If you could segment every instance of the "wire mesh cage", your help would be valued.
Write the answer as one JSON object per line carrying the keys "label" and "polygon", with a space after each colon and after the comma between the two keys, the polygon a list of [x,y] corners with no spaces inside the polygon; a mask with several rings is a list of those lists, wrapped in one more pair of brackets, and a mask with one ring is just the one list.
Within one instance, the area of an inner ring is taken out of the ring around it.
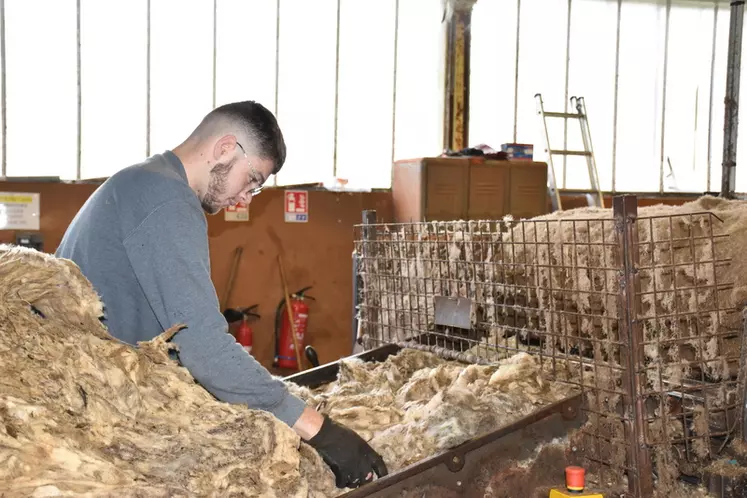
{"label": "wire mesh cage", "polygon": [[738,378],[742,353],[742,321],[730,299],[729,258],[724,253],[718,217],[706,212],[682,216],[638,217],[635,196],[616,197],[614,210],[593,210],[521,221],[501,220],[377,224],[369,211],[356,229],[357,272],[361,282],[358,299],[359,339],[366,349],[388,343],[425,350],[470,363],[490,363],[520,352],[532,353],[548,378],[570,384],[584,393],[586,424],[573,438],[573,445],[584,458],[591,474],[611,485],[626,484],[634,496],[650,496],[655,484],[670,481],[710,459],[736,431],[742,388]]}

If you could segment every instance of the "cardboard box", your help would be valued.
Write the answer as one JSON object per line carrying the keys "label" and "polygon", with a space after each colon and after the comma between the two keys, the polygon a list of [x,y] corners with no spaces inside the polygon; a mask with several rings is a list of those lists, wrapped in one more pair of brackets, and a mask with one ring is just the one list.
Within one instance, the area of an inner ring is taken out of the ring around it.
{"label": "cardboard box", "polygon": [[533,145],[529,144],[522,144],[509,143],[501,145],[501,151],[506,152],[510,160],[526,160],[533,161]]}

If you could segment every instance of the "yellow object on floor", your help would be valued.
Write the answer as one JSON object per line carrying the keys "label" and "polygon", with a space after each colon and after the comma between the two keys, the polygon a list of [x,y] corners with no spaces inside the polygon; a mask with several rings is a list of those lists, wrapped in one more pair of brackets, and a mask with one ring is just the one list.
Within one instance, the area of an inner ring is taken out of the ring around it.
{"label": "yellow object on floor", "polygon": [[604,498],[602,494],[596,493],[586,494],[588,493],[576,493],[569,491],[563,491],[552,489],[549,494],[549,498]]}

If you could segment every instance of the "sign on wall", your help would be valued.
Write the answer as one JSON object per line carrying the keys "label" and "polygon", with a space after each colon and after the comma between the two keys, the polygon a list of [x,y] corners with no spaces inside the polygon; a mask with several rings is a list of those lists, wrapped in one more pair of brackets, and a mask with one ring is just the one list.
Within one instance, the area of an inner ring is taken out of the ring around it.
{"label": "sign on wall", "polygon": [[308,204],[308,191],[289,191],[291,190],[285,192],[285,221],[288,222],[303,223],[308,222],[309,207]]}
{"label": "sign on wall", "polygon": [[0,192],[0,229],[15,230],[40,230],[40,193],[34,193],[6,192]]}
{"label": "sign on wall", "polygon": [[230,206],[224,209],[224,213],[225,221],[238,222],[244,222],[249,221],[249,205],[240,202],[234,206]]}

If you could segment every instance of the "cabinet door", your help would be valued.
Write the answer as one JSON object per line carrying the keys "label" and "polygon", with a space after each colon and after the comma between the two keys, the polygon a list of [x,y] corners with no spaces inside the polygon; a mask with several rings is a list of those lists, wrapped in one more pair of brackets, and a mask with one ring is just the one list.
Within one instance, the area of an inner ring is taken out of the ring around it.
{"label": "cabinet door", "polygon": [[428,221],[435,220],[444,221],[466,219],[467,211],[467,195],[469,172],[469,161],[450,158],[443,160],[429,160],[426,164],[426,217]]}
{"label": "cabinet door", "polygon": [[512,161],[511,169],[510,212],[516,219],[533,217],[549,213],[547,189],[547,164],[542,162],[536,162]]}
{"label": "cabinet door", "polygon": [[506,164],[499,161],[492,161],[479,164],[471,164],[470,169],[468,215],[471,220],[481,220],[499,219],[508,213],[509,203],[510,167]]}

